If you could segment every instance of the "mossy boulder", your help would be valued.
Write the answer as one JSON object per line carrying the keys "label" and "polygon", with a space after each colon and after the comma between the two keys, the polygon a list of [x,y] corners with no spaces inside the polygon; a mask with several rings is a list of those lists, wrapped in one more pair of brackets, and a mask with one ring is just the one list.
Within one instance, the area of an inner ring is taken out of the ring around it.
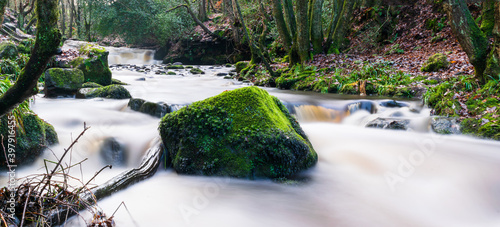
{"label": "mossy boulder", "polygon": [[94,89],[85,94],[86,99],[87,98],[92,98],[99,97],[113,99],[126,99],[131,98],[131,96],[127,89],[120,85],[110,85],[103,87]]}
{"label": "mossy boulder", "polygon": [[445,55],[441,53],[437,53],[430,57],[423,65],[421,69],[421,71],[426,72],[435,72],[439,70],[440,69],[447,68],[449,65],[446,55]]}
{"label": "mossy boulder", "polygon": [[283,104],[275,97],[271,96],[264,90],[253,86],[225,92],[219,95],[194,103],[175,112],[165,115],[161,121],[159,128],[163,142],[167,149],[174,168],[178,173],[196,175],[227,176],[252,179],[259,178],[273,178],[288,177],[315,165],[317,161],[317,155],[297,121],[290,114]]}
{"label": "mossy boulder", "polygon": [[56,97],[60,95],[72,95],[76,94],[79,89],[81,88],[84,81],[84,75],[82,71],[78,69],[69,69],[55,68],[51,68],[46,71],[44,76],[45,84],[45,88],[44,92],[46,97]]}
{"label": "mossy boulder", "polygon": [[205,72],[198,68],[192,68],[190,71],[191,73],[196,75],[197,74],[205,74]]}
{"label": "mossy boulder", "polygon": [[79,69],[83,71],[85,78],[85,82],[94,82],[99,84],[105,86],[112,84],[112,74],[108,64],[108,58],[109,52],[102,47],[93,44],[89,44],[81,47],[79,51],[81,55],[87,56],[86,59],[79,57],[70,62],[70,65]]}
{"label": "mossy boulder", "polygon": [[184,66],[182,65],[169,65],[165,68],[170,69],[179,69],[177,70],[181,69],[184,69]]}
{"label": "mossy boulder", "polygon": [[6,58],[11,59],[15,59],[19,53],[17,46],[17,45],[11,42],[3,42],[1,43],[0,44],[0,59],[4,59]]}
{"label": "mossy boulder", "polygon": [[[3,135],[3,143],[7,149],[10,144],[14,145],[15,155],[15,161],[8,164],[21,165],[31,164],[42,152],[46,146],[52,145],[58,143],[58,138],[53,126],[44,121],[34,114],[27,112],[20,115],[17,120],[12,120],[7,116],[3,116],[0,121],[0,134]],[[13,143],[9,143],[8,136],[13,134],[10,132],[9,125],[15,125],[8,122],[16,121],[15,133],[16,141]],[[0,169],[6,169],[5,155],[0,155]]]}

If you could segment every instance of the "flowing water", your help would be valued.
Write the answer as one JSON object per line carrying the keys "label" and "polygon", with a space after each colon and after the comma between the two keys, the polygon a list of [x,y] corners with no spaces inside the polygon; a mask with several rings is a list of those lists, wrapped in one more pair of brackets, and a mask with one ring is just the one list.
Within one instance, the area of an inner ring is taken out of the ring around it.
{"label": "flowing water", "polygon": [[[297,117],[319,156],[318,165],[303,174],[304,181],[294,185],[280,184],[267,180],[254,181],[226,178],[183,176],[169,170],[160,170],[152,178],[138,183],[99,202],[100,208],[110,216],[123,201],[129,209],[120,208],[113,217],[118,226],[349,226],[396,226],[434,227],[451,226],[500,226],[500,143],[461,136],[443,136],[432,133],[429,128],[429,110],[418,108],[418,102],[408,101],[409,107],[389,108],[378,105],[387,100],[368,100],[353,96],[326,95],[304,92],[283,91],[272,88],[266,88],[271,94],[280,98]],[[56,128],[61,144],[44,153],[43,158],[54,160],[53,154],[60,156],[63,151],[82,130],[84,121],[91,128],[76,145],[66,162],[76,163],[87,157],[81,169],[72,171],[75,177],[82,177],[85,183],[105,164],[99,153],[102,143],[111,136],[124,147],[128,157],[124,166],[103,171],[92,183],[99,184],[127,169],[138,165],[142,156],[157,136],[158,119],[129,109],[125,100],[89,99],[48,99],[38,96],[33,107],[34,111]],[[232,68],[202,65],[205,75],[195,76],[184,70],[178,71],[178,75],[159,75],[115,69],[112,76],[130,84],[126,86],[133,97],[180,106],[230,90],[249,85],[237,81],[221,79],[216,73],[228,73]],[[366,123],[379,118],[410,119],[409,130],[401,131],[365,128]],[[18,169],[20,175],[42,171],[43,162],[40,158],[35,164]],[[361,101],[377,106],[376,114],[359,109]],[[65,226],[85,226],[85,220],[74,218]],[[150,59],[135,59],[135,64],[150,64]],[[89,213],[81,214],[88,221],[92,218]],[[140,57],[148,54],[134,49]],[[117,54],[110,48],[110,56]]]}

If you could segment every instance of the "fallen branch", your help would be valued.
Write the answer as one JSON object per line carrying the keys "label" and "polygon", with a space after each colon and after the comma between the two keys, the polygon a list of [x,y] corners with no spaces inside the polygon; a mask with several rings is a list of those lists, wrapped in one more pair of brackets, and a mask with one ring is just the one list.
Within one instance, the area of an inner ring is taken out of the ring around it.
{"label": "fallen branch", "polygon": [[[143,158],[139,167],[122,173],[114,178],[88,192],[83,192],[79,195],[82,201],[88,202],[84,205],[90,205],[94,204],[99,200],[104,198],[137,182],[148,178],[154,175],[159,166],[162,154],[164,149],[160,139],[157,137],[155,144],[149,149],[147,153]],[[62,209],[56,209],[49,213],[47,217],[51,225],[59,225],[65,222],[70,217],[78,213],[77,211],[69,208],[64,208]],[[82,203],[78,209],[83,209],[85,208]]]}

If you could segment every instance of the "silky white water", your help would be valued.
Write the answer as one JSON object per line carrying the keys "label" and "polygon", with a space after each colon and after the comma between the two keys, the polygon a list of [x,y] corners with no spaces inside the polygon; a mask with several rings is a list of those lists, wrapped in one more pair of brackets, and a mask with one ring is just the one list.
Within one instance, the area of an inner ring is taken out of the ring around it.
{"label": "silky white water", "polygon": [[[114,220],[118,226],[328,226],[440,227],[500,226],[500,142],[481,140],[463,136],[444,136],[431,133],[428,126],[429,118],[428,109],[416,113],[407,108],[387,108],[379,106],[377,115],[360,110],[348,116],[342,111],[346,105],[362,98],[266,89],[286,103],[293,104],[300,123],[319,155],[317,166],[303,173],[304,181],[294,185],[281,184],[266,180],[255,181],[227,178],[201,177],[179,175],[171,170],[160,169],[152,178],[138,183],[99,202],[99,206],[109,217],[123,201],[129,212],[122,207],[115,213]],[[38,96],[32,108],[39,116],[55,126],[61,144],[50,148],[58,156],[82,130],[84,121],[91,128],[76,145],[66,163],[75,163],[87,158],[80,168],[71,171],[73,175],[87,182],[104,164],[99,155],[99,148],[104,138],[113,137],[123,145],[129,157],[126,166],[103,171],[92,183],[99,184],[140,163],[140,159],[158,133],[157,128],[160,119],[133,111],[126,107],[128,100],[88,99],[48,99]],[[203,66],[206,75],[195,76],[182,69],[176,76],[146,74],[125,70],[113,71],[113,77],[130,84],[126,86],[133,97],[182,105],[247,85],[215,76],[218,72],[229,72],[231,68]],[[411,131],[397,131],[363,128],[364,124],[377,117],[398,117],[412,120]],[[43,162],[40,158],[35,164],[18,168],[18,176],[42,171]],[[82,217],[72,219],[64,226],[83,226],[91,220],[91,214],[83,212]],[[52,152],[46,151],[42,158],[54,160]],[[371,100],[377,104],[381,100]],[[6,177],[2,175],[2,184]]]}

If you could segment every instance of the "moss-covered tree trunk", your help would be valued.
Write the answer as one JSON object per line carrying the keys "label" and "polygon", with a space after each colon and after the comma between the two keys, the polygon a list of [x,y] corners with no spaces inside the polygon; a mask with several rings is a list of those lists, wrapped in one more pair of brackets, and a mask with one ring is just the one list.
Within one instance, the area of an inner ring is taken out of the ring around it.
{"label": "moss-covered tree trunk", "polygon": [[58,15],[58,0],[36,0],[36,8],[35,12],[38,19],[37,22],[37,32],[35,45],[30,58],[24,69],[21,72],[18,79],[14,85],[0,97],[0,116],[7,114],[25,100],[38,93],[37,84],[38,79],[44,71],[51,57],[57,53],[61,38],[61,32],[57,29]]}
{"label": "moss-covered tree trunk", "polygon": [[333,0],[333,11],[328,28],[327,34],[327,38],[324,47],[324,51],[325,53],[329,53],[333,39],[334,32],[342,11],[342,0]]}
{"label": "moss-covered tree trunk", "polygon": [[292,37],[295,37],[297,28],[295,16],[293,3],[292,0],[283,0],[284,11],[285,15],[285,19],[289,30]]}
{"label": "moss-covered tree trunk", "polygon": [[273,8],[273,12],[274,18],[278,32],[283,42],[284,47],[285,51],[289,52],[291,50],[292,42],[292,38],[285,21],[283,14],[283,9],[282,5],[281,0],[272,0]]}
{"label": "moss-covered tree trunk", "polygon": [[310,59],[310,42],[308,16],[308,0],[296,0],[296,15],[297,33],[295,42],[297,43],[297,49],[298,55],[300,59],[300,63],[304,63]]}
{"label": "moss-covered tree trunk", "polygon": [[343,50],[347,47],[348,41],[346,38],[348,32],[350,28],[350,24],[353,13],[354,8],[357,3],[357,0],[344,0],[340,6],[341,10],[339,16],[334,27],[333,34],[329,37],[329,41],[328,45],[330,45],[328,49],[332,48],[338,51]]}
{"label": "moss-covered tree trunk", "polygon": [[471,63],[474,67],[476,76],[480,81],[481,83],[485,83],[484,71],[485,73],[489,45],[488,40],[483,32],[482,32],[472,16],[464,0],[446,0],[445,9],[449,16],[452,29],[462,48],[466,53]]}
{"label": "moss-covered tree trunk", "polygon": [[496,0],[485,0],[482,4],[482,11],[481,15],[482,19],[480,30],[487,36],[491,36],[493,28],[495,24],[495,13],[494,15],[495,7],[495,3],[499,1]]}
{"label": "moss-covered tree trunk", "polygon": [[8,0],[0,0],[0,29],[2,28],[4,17],[5,9],[8,2]]}
{"label": "moss-covered tree trunk", "polygon": [[488,58],[485,73],[485,78],[486,80],[490,79],[494,79],[499,82],[500,78],[500,2],[496,2],[494,6],[494,15],[495,23],[492,32],[494,39],[493,45],[491,46],[491,50],[488,56]]}
{"label": "moss-covered tree trunk", "polygon": [[323,35],[322,16],[322,12],[323,4],[324,0],[312,0],[309,19],[310,17],[310,29],[311,41],[313,45],[313,53],[316,54],[321,53],[323,50],[323,42],[324,38]]}

